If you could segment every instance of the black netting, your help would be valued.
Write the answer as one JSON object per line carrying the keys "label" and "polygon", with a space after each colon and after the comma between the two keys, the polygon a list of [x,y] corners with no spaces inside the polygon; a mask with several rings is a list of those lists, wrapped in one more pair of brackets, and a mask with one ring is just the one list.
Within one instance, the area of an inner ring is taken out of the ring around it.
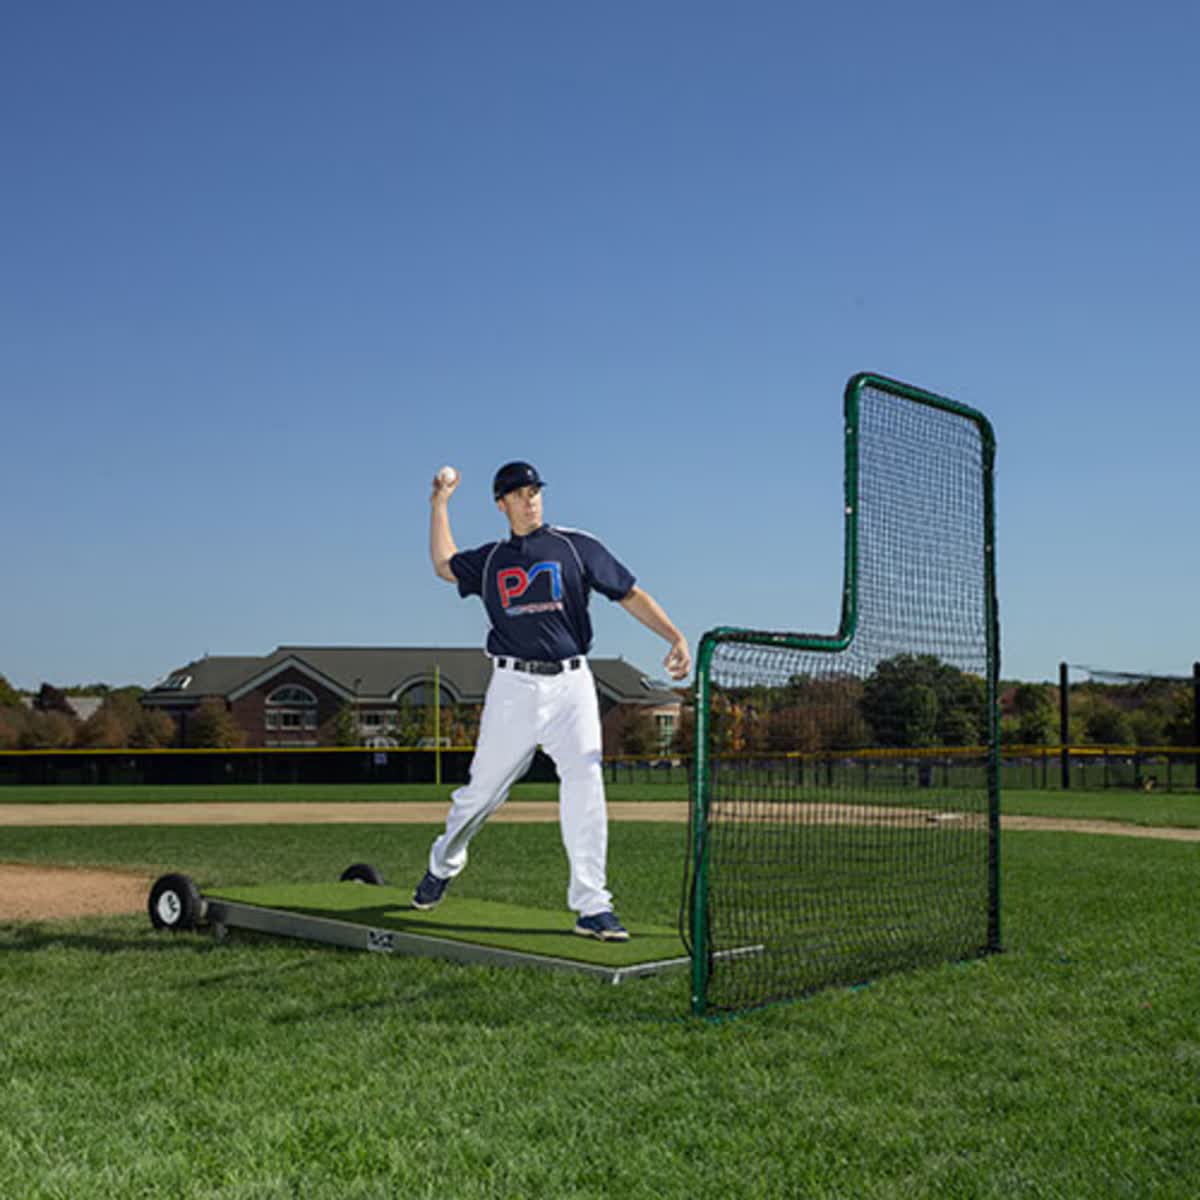
{"label": "black netting", "polygon": [[738,632],[718,636],[708,673],[707,816],[700,871],[692,878],[705,905],[708,1007],[737,1009],[839,983],[854,983],[900,967],[972,956],[987,949],[994,933],[990,759],[993,653],[985,498],[990,483],[980,424],[968,415],[931,406],[875,386],[859,392],[857,487],[857,622],[844,650],[805,649],[806,638]]}

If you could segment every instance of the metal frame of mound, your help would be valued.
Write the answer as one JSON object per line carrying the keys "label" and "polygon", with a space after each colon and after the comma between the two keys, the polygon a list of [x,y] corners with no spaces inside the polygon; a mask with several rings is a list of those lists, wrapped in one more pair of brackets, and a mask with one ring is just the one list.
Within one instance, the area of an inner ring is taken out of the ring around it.
{"label": "metal frame of mound", "polygon": [[[663,927],[632,924],[630,942],[598,942],[561,929],[562,915],[499,902],[446,900],[436,915],[413,910],[407,894],[387,886],[381,873],[370,864],[356,863],[346,869],[337,884],[226,888],[205,895],[188,876],[175,873],[162,876],[153,884],[148,899],[149,920],[156,929],[174,932],[207,928],[221,941],[235,928],[377,953],[430,957],[481,966],[520,967],[583,974],[606,983],[688,969],[690,962],[677,931]],[[536,952],[522,945],[533,937],[546,941],[549,952]],[[664,944],[680,951],[663,956]]]}

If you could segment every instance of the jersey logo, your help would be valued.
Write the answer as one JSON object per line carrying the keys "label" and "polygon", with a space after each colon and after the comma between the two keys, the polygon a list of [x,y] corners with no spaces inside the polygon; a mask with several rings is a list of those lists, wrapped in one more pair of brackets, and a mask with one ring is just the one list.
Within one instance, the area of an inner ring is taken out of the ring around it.
{"label": "jersey logo", "polygon": [[[562,580],[561,563],[554,561],[543,561],[533,565],[527,571],[521,567],[504,568],[498,571],[496,579],[498,592],[502,608],[511,616],[534,612],[558,610],[562,608]],[[523,596],[538,575],[549,575],[551,601],[547,602],[513,605],[513,601]]]}

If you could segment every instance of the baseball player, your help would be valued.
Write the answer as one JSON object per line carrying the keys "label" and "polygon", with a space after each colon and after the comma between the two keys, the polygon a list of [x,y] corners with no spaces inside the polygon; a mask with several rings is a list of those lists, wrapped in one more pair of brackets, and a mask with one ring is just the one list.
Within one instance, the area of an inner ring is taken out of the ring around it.
{"label": "baseball player", "polygon": [[606,882],[607,826],[598,700],[587,658],[593,635],[587,607],[593,590],[621,604],[629,613],[671,645],[663,664],[673,679],[684,679],[692,665],[687,641],[656,601],[636,584],[634,576],[593,535],[577,530],[544,524],[542,480],[530,463],[510,462],[498,469],[493,482],[493,498],[510,525],[510,537],[460,553],[452,536],[447,506],[462,477],[447,467],[434,479],[431,500],[430,552],[436,575],[458,586],[460,596],[480,595],[491,623],[485,648],[494,663],[467,785],[454,790],[444,832],[432,843],[427,870],[414,892],[413,907],[426,911],[439,904],[449,882],[466,867],[470,840],[527,770],[539,744],[554,761],[560,780],[560,828],[571,871],[566,903],[577,915],[575,933],[604,940],[625,941],[630,936],[615,915]]}

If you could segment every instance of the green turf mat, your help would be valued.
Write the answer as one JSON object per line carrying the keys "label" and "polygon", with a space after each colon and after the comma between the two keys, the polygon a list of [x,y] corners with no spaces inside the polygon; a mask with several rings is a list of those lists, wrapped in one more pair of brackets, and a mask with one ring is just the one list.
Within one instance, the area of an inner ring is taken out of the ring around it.
{"label": "green turf mat", "polygon": [[435,911],[419,912],[412,907],[410,890],[352,882],[314,884],[264,885],[218,888],[204,893],[210,897],[385,929],[606,966],[621,967],[687,956],[678,933],[674,928],[624,920],[632,936],[629,942],[603,942],[573,934],[574,915],[510,904],[448,895]]}

